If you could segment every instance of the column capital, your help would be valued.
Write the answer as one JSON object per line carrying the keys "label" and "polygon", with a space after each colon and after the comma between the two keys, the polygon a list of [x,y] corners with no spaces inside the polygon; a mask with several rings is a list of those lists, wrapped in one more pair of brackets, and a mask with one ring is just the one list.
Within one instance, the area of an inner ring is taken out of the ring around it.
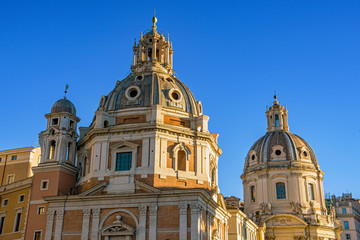
{"label": "column capital", "polygon": [[186,203],[181,203],[178,205],[180,212],[180,214],[187,214],[188,206],[188,204]]}
{"label": "column capital", "polygon": [[50,209],[47,211],[47,218],[50,220],[54,219],[55,211],[56,210]]}
{"label": "column capital", "polygon": [[195,203],[191,203],[190,206],[192,214],[193,213],[200,213],[200,212],[202,208],[201,204],[196,202]]}
{"label": "column capital", "polygon": [[140,215],[146,215],[147,211],[147,206],[139,206],[139,211]]}
{"label": "column capital", "polygon": [[64,210],[62,209],[58,209],[60,210],[56,210],[57,219],[58,218],[62,218],[64,214]]}
{"label": "column capital", "polygon": [[158,210],[158,206],[156,205],[150,205],[149,208],[150,215],[156,215]]}
{"label": "column capital", "polygon": [[83,208],[83,213],[84,217],[89,217],[91,212],[91,209],[89,208],[85,208],[84,210]]}
{"label": "column capital", "polygon": [[93,216],[95,217],[99,217],[100,215],[100,209],[98,208],[96,209],[92,209]]}

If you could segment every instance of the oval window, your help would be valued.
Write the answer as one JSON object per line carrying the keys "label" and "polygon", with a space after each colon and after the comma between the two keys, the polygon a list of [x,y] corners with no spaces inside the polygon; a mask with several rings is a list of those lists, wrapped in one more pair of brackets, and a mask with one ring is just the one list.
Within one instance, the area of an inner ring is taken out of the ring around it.
{"label": "oval window", "polygon": [[279,156],[280,154],[281,156],[281,151],[280,150],[276,150],[275,153],[275,154]]}
{"label": "oval window", "polygon": [[169,93],[169,96],[171,100],[176,102],[181,100],[182,98],[181,92],[179,90],[175,89],[171,89]]}
{"label": "oval window", "polygon": [[126,98],[128,98],[130,100],[134,100],[140,96],[140,88],[137,86],[132,86],[128,88],[125,93]]}

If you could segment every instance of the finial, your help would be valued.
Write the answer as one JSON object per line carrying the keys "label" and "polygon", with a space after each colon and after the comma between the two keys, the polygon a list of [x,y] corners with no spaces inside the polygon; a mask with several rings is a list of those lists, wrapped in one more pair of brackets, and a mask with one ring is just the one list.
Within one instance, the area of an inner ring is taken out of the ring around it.
{"label": "finial", "polygon": [[157,17],[156,19],[155,12],[155,8],[154,11],[154,15],[152,19],[153,27],[156,27]]}
{"label": "finial", "polygon": [[277,100],[276,89],[275,91],[274,89],[274,98],[276,102]]}
{"label": "finial", "polygon": [[64,99],[66,99],[67,90],[69,87],[69,85],[67,83],[65,88],[64,95]]}
{"label": "finial", "polygon": [[134,40],[134,47],[136,47],[136,37]]}

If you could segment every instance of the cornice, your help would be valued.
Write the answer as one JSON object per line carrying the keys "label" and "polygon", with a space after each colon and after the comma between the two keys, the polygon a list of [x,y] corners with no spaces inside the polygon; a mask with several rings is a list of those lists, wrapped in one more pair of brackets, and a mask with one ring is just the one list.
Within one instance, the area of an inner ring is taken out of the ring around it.
{"label": "cornice", "polygon": [[85,137],[78,142],[78,146],[81,147],[87,142],[92,141],[95,137],[104,136],[126,134],[144,133],[149,132],[159,133],[163,133],[171,135],[206,141],[210,143],[211,148],[219,155],[221,155],[222,151],[220,147],[217,144],[213,136],[209,133],[198,132],[198,131],[191,129],[167,124],[157,123],[135,123],[137,124],[118,125],[111,128],[104,128],[92,129],[87,133]]}

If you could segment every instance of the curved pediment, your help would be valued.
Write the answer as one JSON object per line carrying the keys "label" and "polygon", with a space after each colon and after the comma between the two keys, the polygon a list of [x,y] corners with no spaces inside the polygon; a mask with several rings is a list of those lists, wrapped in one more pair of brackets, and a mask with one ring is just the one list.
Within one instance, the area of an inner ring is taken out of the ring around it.
{"label": "curved pediment", "polygon": [[265,219],[266,227],[280,227],[285,226],[283,227],[292,226],[297,226],[301,227],[302,226],[304,227],[308,225],[305,221],[296,216],[289,214],[277,214]]}

